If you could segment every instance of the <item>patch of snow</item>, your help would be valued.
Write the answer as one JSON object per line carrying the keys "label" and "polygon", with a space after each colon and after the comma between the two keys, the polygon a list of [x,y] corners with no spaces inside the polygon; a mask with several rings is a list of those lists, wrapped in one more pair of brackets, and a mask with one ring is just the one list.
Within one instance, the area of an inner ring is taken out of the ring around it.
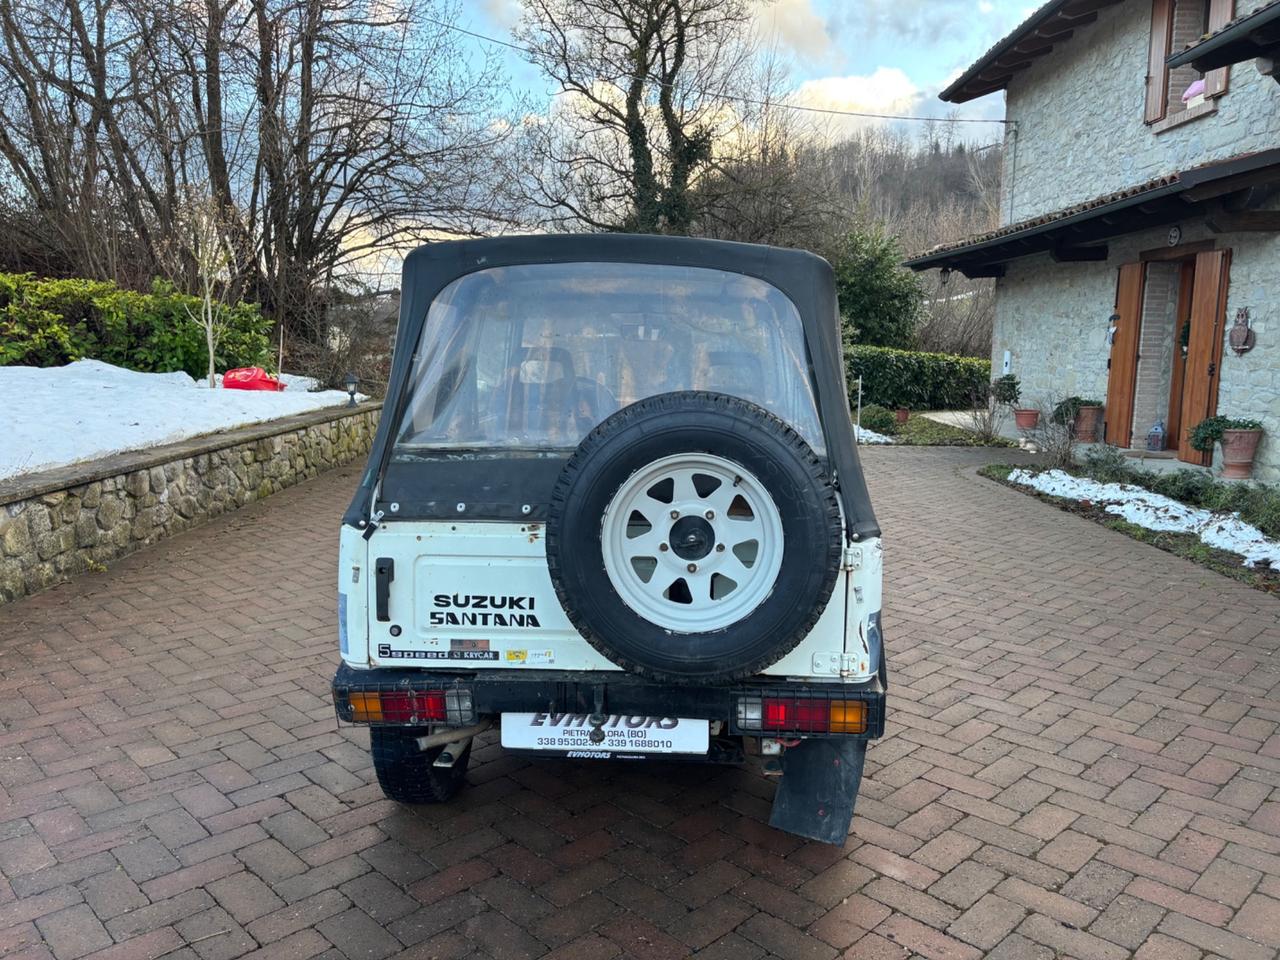
{"label": "patch of snow", "polygon": [[890,444],[894,443],[892,438],[859,426],[855,425],[855,435],[857,442],[867,444]]}
{"label": "patch of snow", "polygon": [[187,373],[139,373],[94,360],[82,360],[60,367],[44,368],[0,366],[0,408],[7,411],[4,439],[0,444],[0,479],[153,446],[347,403],[350,397],[342,391],[309,392],[298,383],[309,378],[296,378],[284,392],[230,390],[200,386]]}
{"label": "patch of snow", "polygon": [[1269,540],[1255,527],[1240,520],[1238,514],[1222,514],[1190,506],[1132,484],[1108,483],[1073,476],[1061,470],[1049,470],[1038,473],[1020,468],[1009,473],[1010,482],[1031,487],[1043,493],[1068,499],[1104,504],[1105,511],[1150,530],[1195,534],[1206,545],[1242,555],[1244,567],[1252,567],[1262,564],[1280,569],[1280,543]]}
{"label": "patch of snow", "polygon": [[277,377],[281,382],[285,384],[287,390],[300,391],[317,391],[320,387],[320,383],[316,378],[293,374],[282,373]]}

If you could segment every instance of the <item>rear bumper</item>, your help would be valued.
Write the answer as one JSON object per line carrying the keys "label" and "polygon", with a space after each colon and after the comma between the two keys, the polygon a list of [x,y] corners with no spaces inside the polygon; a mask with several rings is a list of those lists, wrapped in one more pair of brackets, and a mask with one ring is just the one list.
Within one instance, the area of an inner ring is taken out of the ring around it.
{"label": "rear bumper", "polygon": [[[865,684],[802,682],[756,678],[732,684],[709,686],[675,686],[656,684],[626,673],[511,670],[456,672],[402,668],[358,670],[342,663],[331,685],[338,720],[354,723],[351,694],[443,691],[448,713],[444,720],[422,721],[423,726],[461,727],[475,722],[481,717],[505,713],[556,713],[675,717],[727,721],[730,734],[773,737],[826,737],[862,740],[878,739],[884,731],[886,686],[884,673]],[[853,733],[835,733],[806,727],[766,728],[752,719],[750,704],[769,701],[800,706],[799,716],[811,714],[803,708],[814,703],[856,701],[865,703],[865,728]]]}

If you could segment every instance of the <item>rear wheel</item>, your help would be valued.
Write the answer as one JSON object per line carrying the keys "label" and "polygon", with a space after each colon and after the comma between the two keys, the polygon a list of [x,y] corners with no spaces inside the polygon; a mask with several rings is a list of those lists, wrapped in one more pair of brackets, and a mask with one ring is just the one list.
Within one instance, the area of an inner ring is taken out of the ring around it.
{"label": "rear wheel", "polygon": [[424,732],[415,728],[370,727],[371,752],[377,779],[387,798],[406,804],[443,803],[453,798],[463,785],[471,751],[469,742],[451,768],[439,768],[432,766],[444,747],[420,750],[416,741]]}

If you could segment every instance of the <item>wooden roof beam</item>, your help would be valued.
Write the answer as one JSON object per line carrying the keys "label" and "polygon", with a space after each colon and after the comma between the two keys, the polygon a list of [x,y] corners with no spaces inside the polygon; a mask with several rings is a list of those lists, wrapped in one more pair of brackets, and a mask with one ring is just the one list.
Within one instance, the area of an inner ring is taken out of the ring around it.
{"label": "wooden roof beam", "polygon": [[1002,69],[997,72],[989,71],[983,71],[976,79],[980,82],[992,83],[993,82],[999,82],[1001,86],[1006,81],[1015,73],[1025,70],[1031,66],[1031,61],[1029,60],[1024,62],[1012,65]]}
{"label": "wooden roof beam", "polygon": [[1060,13],[1059,17],[1065,25],[1073,29],[1093,23],[1097,20],[1097,12],[1091,12],[1075,16],[1066,16]]}
{"label": "wooden roof beam", "polygon": [[963,89],[969,93],[969,95],[966,100],[975,98],[999,91],[1004,88],[1004,81],[993,83],[985,83],[981,85],[970,84]]}
{"label": "wooden roof beam", "polygon": [[1069,37],[1073,31],[1073,26],[1069,24],[1057,24],[1047,23],[1036,29],[1033,33],[1029,34],[1028,39],[1032,38],[1051,41],[1055,42]]}
{"label": "wooden roof beam", "polygon": [[1211,205],[1205,219],[1210,230],[1215,233],[1242,232],[1264,232],[1273,233],[1280,232],[1280,211],[1266,211],[1230,210],[1219,200]]}
{"label": "wooden roof beam", "polygon": [[1025,69],[1030,60],[1050,52],[1056,44],[1070,37],[1075,29],[1093,23],[1098,18],[1098,12],[1123,0],[1070,0],[1058,7],[1050,3],[1044,15],[1032,17],[1034,24],[1027,27],[1025,33],[1014,33],[994,47],[959,79],[943,91],[943,99],[959,103],[1002,89],[1015,69]]}
{"label": "wooden roof beam", "polygon": [[1122,0],[1075,0],[1066,4],[1058,11],[1057,16],[1064,18],[1074,18],[1084,15],[1096,16],[1097,12],[1105,8],[1121,1]]}
{"label": "wooden roof beam", "polygon": [[[1053,49],[1055,41],[1045,39],[1029,38],[1028,40],[1018,43],[1011,49],[1015,54],[1026,55],[1044,55]],[[1065,37],[1069,38],[1072,32],[1068,31]]]}
{"label": "wooden roof beam", "polygon": [[1244,188],[1280,182],[1280,171],[1270,167],[1265,167],[1257,170],[1209,182],[1189,188],[1180,194],[1180,198],[1189,203],[1196,203],[1228,194]]}
{"label": "wooden roof beam", "polygon": [[1006,274],[1006,269],[1003,263],[960,265],[955,268],[966,277],[970,279],[989,278],[1003,278]]}
{"label": "wooden roof beam", "polygon": [[1054,262],[1064,263],[1069,262],[1099,262],[1107,260],[1110,248],[1104,244],[1099,246],[1079,247],[1056,246],[1050,249],[1050,255]]}
{"label": "wooden roof beam", "polygon": [[1249,39],[1260,47],[1268,47],[1280,41],[1280,20],[1262,26],[1252,31],[1249,35]]}

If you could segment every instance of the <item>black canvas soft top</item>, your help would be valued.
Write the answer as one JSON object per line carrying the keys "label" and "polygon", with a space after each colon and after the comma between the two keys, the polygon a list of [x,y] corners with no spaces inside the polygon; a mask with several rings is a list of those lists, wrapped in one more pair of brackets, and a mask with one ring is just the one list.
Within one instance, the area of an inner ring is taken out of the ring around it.
{"label": "black canvas soft top", "polygon": [[[385,473],[408,398],[410,378],[427,313],[438,294],[454,280],[480,270],[514,265],[587,262],[663,264],[734,272],[763,280],[781,290],[796,306],[803,325],[830,466],[842,497],[849,540],[857,540],[880,535],[857,455],[847,395],[833,273],[825,259],[803,251],[744,243],[651,235],[593,234],[585,235],[528,235],[435,243],[414,249],[405,259],[402,274],[400,313],[387,393],[367,467],[343,523],[363,528],[370,518],[374,490]],[[545,515],[545,497],[564,458],[505,460],[500,453],[477,461],[452,460],[455,469],[441,470],[436,464],[424,463],[408,477],[397,470],[396,490],[380,489],[378,503],[395,501],[403,507],[395,516],[401,519],[431,517],[430,504],[452,505],[456,489],[471,490],[466,517],[440,512],[439,518],[478,520],[536,519]],[[475,484],[487,477],[485,493],[477,498]]]}

